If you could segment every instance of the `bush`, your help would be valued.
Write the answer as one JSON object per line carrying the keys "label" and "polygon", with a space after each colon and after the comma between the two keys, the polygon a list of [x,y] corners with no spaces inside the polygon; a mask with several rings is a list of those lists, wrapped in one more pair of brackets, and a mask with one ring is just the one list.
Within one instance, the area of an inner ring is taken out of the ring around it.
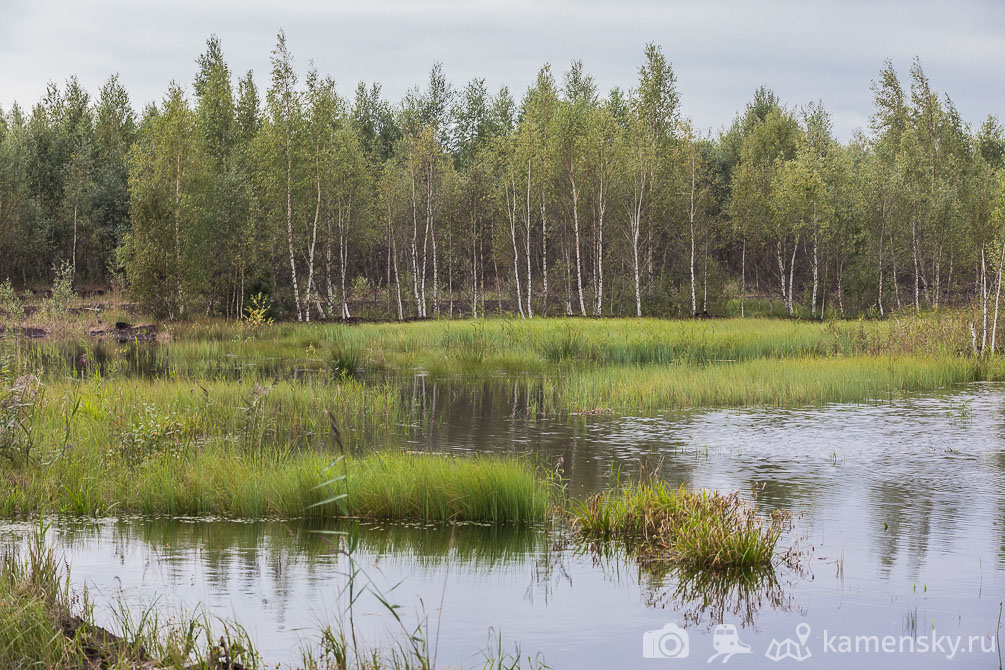
{"label": "bush", "polygon": [[70,262],[65,260],[53,266],[55,276],[53,281],[50,298],[46,301],[45,306],[46,311],[57,316],[62,316],[67,313],[74,297],[73,286],[73,268]]}
{"label": "bush", "polygon": [[133,464],[138,464],[153,458],[167,456],[177,458],[182,455],[182,427],[178,416],[172,412],[161,414],[155,405],[145,403],[142,415],[133,419],[127,427],[120,431],[118,444],[112,446],[112,455]]}
{"label": "bush", "polygon": [[271,306],[269,299],[260,292],[250,297],[249,306],[245,307],[244,325],[256,331],[259,327],[271,325],[275,322],[272,317],[268,316]]}
{"label": "bush", "polygon": [[34,451],[35,443],[34,433],[35,421],[39,410],[41,397],[41,385],[39,379],[32,375],[24,375],[12,380],[5,380],[0,389],[0,458],[18,467],[32,463],[35,457]]}
{"label": "bush", "polygon": [[10,280],[8,279],[0,285],[0,315],[4,316],[6,320],[16,323],[22,320],[25,312],[23,303],[18,297],[16,292]]}

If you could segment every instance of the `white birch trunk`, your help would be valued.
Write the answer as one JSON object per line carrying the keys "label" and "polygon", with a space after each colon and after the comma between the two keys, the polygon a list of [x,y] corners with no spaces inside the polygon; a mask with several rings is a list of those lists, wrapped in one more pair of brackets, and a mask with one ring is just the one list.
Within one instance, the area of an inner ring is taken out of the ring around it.
{"label": "white birch trunk", "polygon": [[582,269],[580,243],[580,231],[578,215],[578,191],[571,164],[567,166],[568,177],[570,181],[572,196],[572,206],[575,250],[576,266],[576,282],[579,306],[581,315],[585,316],[586,312],[583,294],[582,277]]}
{"label": "white birch trunk", "polygon": [[531,231],[532,227],[531,210],[531,187],[532,183],[531,174],[531,160],[528,158],[527,167],[526,217],[525,223],[526,279],[527,285],[526,302],[527,318],[533,318],[532,301],[532,283],[531,260]]}
{"label": "white birch trunk", "polygon": [[692,316],[697,316],[696,295],[695,266],[695,201],[695,161],[692,155],[691,162],[691,176],[690,203],[688,212],[690,235],[690,275],[691,297],[691,312]]}
{"label": "white birch trunk", "polygon": [[992,326],[991,342],[990,347],[991,354],[994,355],[996,350],[996,337],[999,309],[999,304],[1001,292],[1003,265],[1005,265],[1005,244],[1001,244],[1002,248],[998,269],[993,321]]}
{"label": "white birch trunk", "polygon": [[519,273],[519,253],[516,235],[516,186],[515,179],[511,169],[510,180],[510,188],[506,189],[507,201],[507,212],[509,220],[513,253],[513,267],[518,309],[521,318],[525,318],[522,297],[522,286]]}

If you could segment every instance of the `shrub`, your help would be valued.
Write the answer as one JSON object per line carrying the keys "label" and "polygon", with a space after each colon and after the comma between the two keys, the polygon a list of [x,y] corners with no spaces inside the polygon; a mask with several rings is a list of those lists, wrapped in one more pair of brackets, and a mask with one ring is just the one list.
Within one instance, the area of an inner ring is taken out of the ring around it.
{"label": "shrub", "polygon": [[120,431],[118,442],[113,446],[111,455],[133,464],[141,463],[153,458],[168,456],[178,458],[182,453],[182,425],[177,415],[173,412],[161,413],[154,404],[144,404],[142,413],[138,417],[134,417],[126,427]]}
{"label": "shrub", "polygon": [[41,397],[41,385],[39,379],[32,375],[23,375],[0,385],[0,458],[9,462],[15,466],[22,466],[33,462],[35,442],[34,433],[35,422],[39,409]]}
{"label": "shrub", "polygon": [[24,306],[22,302],[18,297],[16,292],[10,280],[8,279],[0,284],[0,315],[4,315],[5,319],[16,323],[21,321],[24,316]]}
{"label": "shrub", "polygon": [[250,298],[250,304],[245,309],[244,324],[253,330],[256,330],[262,326],[273,325],[273,318],[268,316],[271,306],[269,299],[260,292]]}
{"label": "shrub", "polygon": [[75,294],[72,287],[74,271],[71,263],[65,260],[60,263],[55,264],[53,268],[55,274],[52,286],[50,298],[45,302],[45,310],[56,316],[63,316],[68,312]]}

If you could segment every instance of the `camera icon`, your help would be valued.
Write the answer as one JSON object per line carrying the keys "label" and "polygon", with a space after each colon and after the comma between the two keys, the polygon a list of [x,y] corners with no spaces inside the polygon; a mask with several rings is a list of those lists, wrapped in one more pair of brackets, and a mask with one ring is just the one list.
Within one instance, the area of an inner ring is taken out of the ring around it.
{"label": "camera icon", "polygon": [[653,659],[662,658],[687,658],[689,654],[689,634],[675,623],[668,623],[662,629],[643,632],[643,658]]}

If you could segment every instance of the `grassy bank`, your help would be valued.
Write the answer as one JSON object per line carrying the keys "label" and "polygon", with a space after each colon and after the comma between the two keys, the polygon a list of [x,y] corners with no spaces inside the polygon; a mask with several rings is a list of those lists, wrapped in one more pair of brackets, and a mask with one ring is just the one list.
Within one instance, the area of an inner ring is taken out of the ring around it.
{"label": "grassy bank", "polygon": [[352,325],[285,323],[250,331],[226,322],[173,325],[169,331],[172,344],[169,365],[179,375],[204,375],[211,372],[206,362],[231,359],[256,363],[259,370],[267,360],[304,358],[309,351],[320,366],[344,370],[346,363],[359,370],[422,370],[436,374],[539,373],[559,368],[665,365],[704,365],[721,361],[847,356],[861,354],[964,353],[969,351],[969,335],[957,314],[884,321],[820,322],[761,318],[701,320],[619,319],[492,319],[473,321],[431,321],[402,324],[389,323]]}
{"label": "grassy bank", "polygon": [[[281,451],[246,453],[221,444],[209,444],[189,453],[168,453],[133,464],[123,463],[95,452],[60,458],[47,466],[7,467],[0,472],[0,514],[8,516],[42,512],[94,516],[132,514],[183,516],[214,516],[238,518],[355,517],[438,522],[467,521],[502,523],[527,523],[545,520],[551,511],[551,483],[525,461],[488,458],[458,458],[390,452],[346,457],[331,467],[332,457],[318,452]],[[324,484],[337,476],[345,479]]]}
{"label": "grassy bank", "polygon": [[[380,518],[531,523],[547,516],[549,481],[526,462],[494,459],[447,459],[403,453],[408,431],[442,419],[432,402],[405,389],[419,369],[489,384],[497,372],[520,373],[519,382],[534,386],[526,411],[558,414],[608,409],[627,414],[710,407],[777,406],[884,399],[905,392],[929,391],[971,381],[1004,379],[1005,369],[995,358],[978,359],[970,354],[963,314],[948,314],[870,322],[806,322],[759,319],[663,321],[648,319],[592,319],[437,321],[402,324],[280,324],[255,327],[218,321],[163,325],[158,343],[7,338],[0,348],[3,388],[0,446],[0,515],[33,513],[214,515],[237,517],[333,516],[339,513]],[[348,511],[334,504],[311,507],[324,497],[325,466],[342,453]]]}
{"label": "grassy bank", "polygon": [[[647,319],[502,319],[349,325],[284,323],[255,328],[219,321],[163,325],[161,342],[119,345],[102,339],[13,341],[8,363],[15,374],[29,372],[59,383],[66,378],[114,380],[134,378],[208,386],[217,396],[246,394],[253,384],[271,388],[276,379],[295,387],[307,386],[312,396],[294,425],[323,424],[329,398],[349,421],[375,416],[383,426],[414,420],[400,404],[392,407],[400,382],[419,371],[436,376],[488,379],[503,374],[543,379],[545,411],[580,411],[605,407],[626,413],[682,408],[798,404],[887,398],[891,394],[939,389],[953,383],[1005,379],[1005,368],[996,357],[974,358],[965,313],[947,312],[879,321],[809,322],[761,318],[671,321]],[[144,396],[163,395],[157,385],[133,388]]]}
{"label": "grassy bank", "polygon": [[310,371],[342,375],[370,371],[425,371],[437,374],[543,373],[561,369],[663,365],[704,365],[725,361],[888,354],[905,355],[929,354],[954,355],[970,353],[969,333],[962,314],[946,314],[881,321],[817,322],[760,318],[704,320],[608,319],[500,319],[347,325],[335,323],[286,323],[250,328],[239,323],[218,321],[161,324],[159,331],[163,346],[117,347],[92,337],[88,349],[80,338],[49,338],[23,346],[21,357],[30,359],[32,367],[56,374],[126,373],[165,378],[236,379],[303,376]]}
{"label": "grassy bank", "polygon": [[[365,384],[351,379],[294,381],[271,383],[130,378],[126,377],[41,380],[26,373],[16,377],[7,371],[0,393],[0,515],[35,513],[212,515],[235,517],[359,516],[386,519],[523,523],[543,520],[548,513],[550,481],[527,461],[482,457],[460,458],[409,454],[398,448],[405,417],[396,388],[383,384]],[[336,472],[344,477],[335,488],[347,497],[337,504],[315,505],[334,494],[321,484],[334,475],[325,469],[344,453]]]}

